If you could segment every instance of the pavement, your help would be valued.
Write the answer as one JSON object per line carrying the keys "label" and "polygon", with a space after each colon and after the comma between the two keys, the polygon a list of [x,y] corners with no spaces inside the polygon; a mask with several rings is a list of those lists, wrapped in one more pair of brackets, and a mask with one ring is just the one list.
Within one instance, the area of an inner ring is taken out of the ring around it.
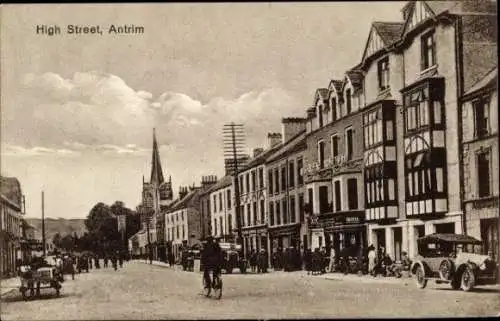
{"label": "pavement", "polygon": [[12,278],[2,279],[0,282],[0,297],[2,297],[6,295],[12,291],[15,291],[19,289],[20,285],[20,279],[17,277],[10,277]]}
{"label": "pavement", "polygon": [[[431,283],[423,290],[403,283],[379,283],[359,281],[368,277],[327,275],[311,276],[302,271],[292,272],[274,272],[263,274],[223,274],[223,296],[221,300],[204,297],[201,292],[201,274],[183,271],[179,268],[167,268],[159,263],[150,265],[135,261],[126,263],[122,269],[101,268],[77,275],[75,279],[64,282],[60,297],[56,297],[52,291],[42,290],[43,297],[37,300],[23,301],[19,292],[12,292],[3,298],[1,304],[1,320],[65,320],[184,319],[267,319],[291,318],[420,317],[496,316],[500,311],[500,289],[477,288],[474,292],[453,291],[449,286]],[[326,277],[338,277],[326,281]]]}

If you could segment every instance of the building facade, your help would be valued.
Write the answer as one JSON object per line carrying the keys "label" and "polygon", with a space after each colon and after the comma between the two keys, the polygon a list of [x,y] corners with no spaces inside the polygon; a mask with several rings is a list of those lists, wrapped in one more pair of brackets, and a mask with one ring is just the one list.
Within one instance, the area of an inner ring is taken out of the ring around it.
{"label": "building facade", "polygon": [[235,205],[234,201],[233,176],[226,176],[209,188],[208,195],[208,205],[210,212],[210,226],[211,235],[217,240],[224,242],[235,242],[236,238],[235,237],[236,224],[234,212]]}
{"label": "building facade", "polygon": [[498,91],[497,86],[498,70],[496,66],[481,80],[466,92],[462,100],[463,150],[464,176],[464,185],[465,189],[464,202],[466,214],[465,222],[467,234],[483,241],[483,245],[485,253],[489,252],[496,261],[500,261],[500,242],[499,233],[500,229],[499,196],[499,161],[498,102]]}
{"label": "building facade", "polygon": [[304,155],[307,148],[306,141],[305,127],[306,119],[302,118],[284,118],[282,121],[282,131],[283,143],[277,146],[277,150],[271,153],[266,159],[267,181],[268,230],[270,245],[270,251],[274,252],[293,247],[299,250],[304,248],[304,240],[307,245],[307,228],[305,224],[304,206],[305,202],[305,186],[302,172],[304,161]]}
{"label": "building facade", "polygon": [[240,196],[240,209],[239,211],[242,235],[243,239],[242,244],[245,257],[253,250],[258,250],[263,249],[269,251],[267,206],[266,203],[268,197],[266,187],[266,171],[265,162],[268,155],[277,149],[281,141],[281,133],[268,133],[268,138],[266,150],[259,148],[254,149],[253,157],[249,160],[248,164],[239,171],[238,179]]}
{"label": "building facade", "polygon": [[24,199],[22,193],[21,186],[17,178],[11,177],[4,177],[0,177],[1,183],[1,188],[0,195],[1,199],[0,218],[0,255],[1,259],[0,268],[0,277],[16,276],[17,260],[22,259],[21,252],[21,243],[23,236],[23,232]]}

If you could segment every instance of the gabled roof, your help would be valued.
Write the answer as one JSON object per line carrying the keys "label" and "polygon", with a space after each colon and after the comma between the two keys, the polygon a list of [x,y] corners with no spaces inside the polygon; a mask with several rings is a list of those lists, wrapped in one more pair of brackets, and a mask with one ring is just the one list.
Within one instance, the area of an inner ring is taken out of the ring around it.
{"label": "gabled roof", "polygon": [[283,145],[280,144],[280,147],[276,152],[269,156],[269,157],[266,161],[266,163],[270,163],[280,159],[281,158],[296,150],[300,149],[301,146],[307,147],[306,142],[306,130],[302,131]]}
{"label": "gabled roof", "polygon": [[348,78],[355,90],[362,88],[363,81],[364,75],[361,70],[354,69],[350,69],[352,70],[348,70],[345,74],[345,79],[343,83],[343,87],[342,90],[344,88],[346,83],[347,83],[346,78],[347,80]]}
{"label": "gabled roof", "polygon": [[315,101],[318,96],[324,100],[328,99],[328,89],[326,88],[319,88],[316,90]]}
{"label": "gabled roof", "polygon": [[249,169],[265,163],[268,156],[272,154],[274,152],[279,149],[282,144],[278,144],[264,151],[256,157],[250,160],[250,162],[244,167],[239,171],[241,173]]}
{"label": "gabled roof", "polygon": [[337,80],[333,79],[330,81],[329,88],[331,88],[333,87],[336,92],[337,92],[341,91],[342,87],[342,80]]}
{"label": "gabled roof", "polygon": [[489,72],[480,80],[469,89],[464,95],[465,96],[469,95],[483,88],[493,84],[497,82],[498,76],[498,67],[495,67]]}
{"label": "gabled roof", "polygon": [[372,25],[377,31],[383,41],[385,46],[389,46],[399,40],[404,24],[404,22],[382,22],[378,21],[373,23]]}

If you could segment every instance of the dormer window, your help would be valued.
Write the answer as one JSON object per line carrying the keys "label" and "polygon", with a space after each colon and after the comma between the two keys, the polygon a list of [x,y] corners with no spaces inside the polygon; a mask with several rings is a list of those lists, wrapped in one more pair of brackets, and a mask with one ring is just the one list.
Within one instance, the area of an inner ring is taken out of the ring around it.
{"label": "dormer window", "polygon": [[350,89],[346,89],[346,114],[350,114],[352,109],[351,89],[349,88]]}
{"label": "dormer window", "polygon": [[337,101],[335,97],[334,96],[331,100],[332,119],[332,121],[338,120],[337,119]]}
{"label": "dormer window", "polygon": [[378,76],[379,90],[382,91],[388,88],[389,88],[389,59],[390,58],[386,57],[378,61]]}

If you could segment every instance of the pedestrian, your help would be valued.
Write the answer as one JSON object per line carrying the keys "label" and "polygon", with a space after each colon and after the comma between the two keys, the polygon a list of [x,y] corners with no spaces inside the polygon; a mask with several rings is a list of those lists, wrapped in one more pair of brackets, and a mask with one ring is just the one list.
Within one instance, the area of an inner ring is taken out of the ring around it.
{"label": "pedestrian", "polygon": [[368,270],[370,274],[374,276],[376,275],[375,271],[376,263],[376,256],[375,247],[372,245],[370,245],[368,249]]}
{"label": "pedestrian", "polygon": [[119,264],[120,268],[123,268],[124,259],[122,254],[119,254]]}
{"label": "pedestrian", "polygon": [[324,247],[323,246],[320,252],[321,256],[321,263],[320,270],[320,274],[322,274],[326,273],[326,265],[328,257],[327,258],[326,248]]}
{"label": "pedestrian", "polygon": [[117,271],[117,259],[116,255],[113,255],[111,259],[112,263],[112,265],[115,271]]}
{"label": "pedestrian", "polygon": [[107,268],[108,266],[108,261],[109,259],[107,253],[104,257],[103,262],[104,260],[104,268]]}
{"label": "pedestrian", "polygon": [[330,257],[329,261],[328,272],[330,272],[331,273],[335,271],[335,258],[336,260],[335,253],[335,249],[332,247],[330,250]]}
{"label": "pedestrian", "polygon": [[249,256],[249,262],[251,269],[251,270],[254,274],[256,270],[257,260],[257,255],[255,251],[255,250],[252,249]]}
{"label": "pedestrian", "polygon": [[100,269],[100,265],[99,258],[100,257],[96,256],[94,258],[94,264],[96,269]]}
{"label": "pedestrian", "polygon": [[307,275],[311,274],[312,268],[312,254],[311,250],[306,248],[304,252],[304,268],[307,272]]}

